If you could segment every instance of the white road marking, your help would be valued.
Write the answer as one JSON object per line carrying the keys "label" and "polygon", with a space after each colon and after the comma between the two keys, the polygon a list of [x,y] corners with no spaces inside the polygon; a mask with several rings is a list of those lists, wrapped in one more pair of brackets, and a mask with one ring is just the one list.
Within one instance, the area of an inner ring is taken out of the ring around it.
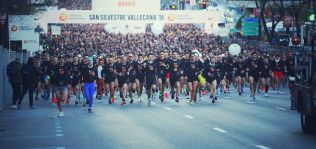
{"label": "white road marking", "polygon": [[39,148],[31,148],[34,149],[65,149],[65,147],[41,147]]}
{"label": "white road marking", "polygon": [[257,148],[262,149],[269,149],[271,148],[261,145],[256,145]]}
{"label": "white road marking", "polygon": [[279,107],[273,107],[279,110],[281,110],[286,111],[287,109]]}
{"label": "white road marking", "polygon": [[215,130],[222,133],[226,133],[226,131],[220,128],[214,127],[216,128],[212,128]]}
{"label": "white road marking", "polygon": [[183,116],[189,119],[193,119],[195,118],[189,115],[185,115]]}
{"label": "white road marking", "polygon": [[248,102],[246,103],[254,104],[256,102],[250,101],[249,100],[245,102]]}
{"label": "white road marking", "polygon": [[60,137],[65,136],[63,134],[59,133],[55,135],[58,137]]}
{"label": "white road marking", "polygon": [[57,128],[56,133],[62,133],[64,131],[59,129],[58,129]]}
{"label": "white road marking", "polygon": [[174,110],[168,107],[164,107],[164,109],[169,111],[173,111]]}
{"label": "white road marking", "polygon": [[229,99],[232,97],[225,97],[223,98]]}
{"label": "white road marking", "polygon": [[61,129],[63,127],[59,126],[55,126],[55,129]]}

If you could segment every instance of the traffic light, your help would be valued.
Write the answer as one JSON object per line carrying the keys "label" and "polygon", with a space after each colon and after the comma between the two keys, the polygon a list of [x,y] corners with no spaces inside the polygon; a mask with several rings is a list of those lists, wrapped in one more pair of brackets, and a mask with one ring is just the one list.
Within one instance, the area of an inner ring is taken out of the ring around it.
{"label": "traffic light", "polygon": [[207,3],[207,1],[203,0],[202,3],[202,8],[205,9],[206,9]]}
{"label": "traffic light", "polygon": [[307,13],[306,20],[310,22],[316,21],[315,20],[315,16],[316,18],[315,13],[313,10],[308,10]]}
{"label": "traffic light", "polygon": [[308,16],[308,20],[311,21],[315,21],[315,14],[311,14]]}
{"label": "traffic light", "polygon": [[170,10],[176,10],[176,6],[177,5],[173,4],[169,6]]}

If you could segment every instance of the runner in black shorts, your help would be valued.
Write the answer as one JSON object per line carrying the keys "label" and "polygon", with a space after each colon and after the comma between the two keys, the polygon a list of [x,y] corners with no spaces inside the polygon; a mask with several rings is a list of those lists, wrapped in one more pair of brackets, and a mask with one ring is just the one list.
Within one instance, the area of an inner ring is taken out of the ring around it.
{"label": "runner in black shorts", "polygon": [[171,93],[171,98],[174,99],[174,95],[176,95],[176,97],[175,101],[178,102],[179,102],[180,88],[180,81],[181,71],[183,74],[183,71],[181,69],[181,61],[178,60],[178,53],[174,51],[172,55],[172,59],[170,63],[170,70],[169,68],[170,76]]}
{"label": "runner in black shorts", "polygon": [[72,65],[71,66],[71,83],[73,90],[75,98],[75,105],[77,105],[79,103],[80,99],[79,95],[80,89],[80,79],[81,73],[78,57],[74,57],[74,60]]}
{"label": "runner in black shorts", "polygon": [[188,86],[191,96],[190,100],[190,104],[193,105],[197,98],[196,97],[196,91],[198,83],[198,76],[200,71],[199,69],[199,65],[197,61],[196,62],[196,57],[194,53],[191,53],[190,55],[190,59],[187,63],[186,69],[185,72],[188,79],[187,82],[188,82]]}
{"label": "runner in black shorts", "polygon": [[105,79],[105,84],[107,89],[108,87],[110,91],[109,104],[111,104],[115,102],[115,97],[114,99],[115,92],[116,88],[115,90],[116,72],[116,66],[114,61],[114,57],[112,56],[109,57],[109,62],[107,65],[106,63],[102,73]]}
{"label": "runner in black shorts", "polygon": [[148,96],[148,106],[151,106],[151,102],[154,97],[153,93],[155,92],[156,88],[156,78],[157,70],[156,65],[154,61],[154,57],[153,54],[149,54],[147,63],[145,63],[146,82],[146,92]]}
{"label": "runner in black shorts", "polygon": [[128,73],[127,75],[128,70],[128,66],[126,56],[123,55],[121,58],[122,58],[121,64],[120,62],[117,66],[117,74],[118,86],[120,91],[120,95],[121,99],[122,99],[121,104],[122,105],[126,104],[126,100],[125,100],[127,93],[128,87],[127,83],[128,85]]}
{"label": "runner in black shorts", "polygon": [[158,77],[157,82],[158,88],[160,92],[160,96],[159,97],[162,103],[164,100],[164,90],[166,83],[166,74],[168,63],[167,65],[167,60],[165,58],[165,54],[162,50],[159,54],[159,58],[156,59],[157,69],[157,79]]}
{"label": "runner in black shorts", "polygon": [[128,60],[127,64],[128,70],[128,81],[129,95],[130,99],[131,97],[130,103],[133,103],[133,93],[135,93],[136,87],[136,83],[135,81],[136,77],[136,73],[135,69],[136,65],[135,67],[136,64],[134,60],[133,54],[129,53],[131,54],[128,54]]}
{"label": "runner in black shorts", "polygon": [[265,97],[269,96],[268,95],[268,93],[267,95],[270,84],[270,77],[272,73],[271,68],[271,64],[268,57],[264,57],[263,60],[263,61],[259,68],[260,73],[261,77],[261,85],[265,87]]}
{"label": "runner in black shorts", "polygon": [[234,64],[236,65],[235,68],[235,73],[237,86],[237,90],[239,95],[242,95],[243,91],[244,83],[246,76],[246,72],[245,63],[243,61],[242,57],[238,57],[237,60],[238,61]]}
{"label": "runner in black shorts", "polygon": [[145,77],[144,69],[145,67],[145,63],[143,59],[143,55],[139,54],[141,55],[138,55],[138,61],[136,63],[136,77],[135,81],[136,83],[137,95],[140,102],[142,102],[141,96],[142,96],[143,89],[143,85]]}
{"label": "runner in black shorts", "polygon": [[204,62],[203,76],[206,78],[207,85],[209,88],[209,89],[211,92],[210,98],[212,99],[212,103],[215,103],[215,100],[217,100],[216,94],[217,80],[218,75],[217,74],[217,67],[215,61],[215,60],[212,56],[210,59],[206,59]]}
{"label": "runner in black shorts", "polygon": [[257,99],[255,97],[256,90],[256,86],[259,78],[259,62],[257,58],[257,55],[254,51],[251,55],[251,58],[248,59],[246,66],[248,72],[248,76],[250,85],[251,96],[253,99],[253,100]]}

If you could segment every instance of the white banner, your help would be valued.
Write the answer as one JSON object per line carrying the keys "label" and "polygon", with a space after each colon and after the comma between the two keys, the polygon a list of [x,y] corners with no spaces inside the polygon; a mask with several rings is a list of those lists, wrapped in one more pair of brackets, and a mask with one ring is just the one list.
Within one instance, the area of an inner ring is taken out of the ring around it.
{"label": "white banner", "polygon": [[92,10],[98,10],[105,11],[103,10],[110,11],[156,11],[160,10],[160,1],[162,0],[92,0]]}
{"label": "white banner", "polygon": [[61,33],[61,27],[57,25],[52,25],[51,27],[51,31],[52,35],[60,35]]}
{"label": "white banner", "polygon": [[37,32],[41,31],[35,20],[35,16],[27,15],[19,15],[17,16],[9,16],[9,40],[12,41],[22,41],[22,49],[25,49],[32,52],[39,50],[39,33]]}
{"label": "white banner", "polygon": [[121,33],[125,34],[130,33],[136,34],[137,33],[145,33],[146,28],[146,24],[124,24],[113,23],[109,24],[106,24],[104,28],[107,32],[114,33]]}
{"label": "white banner", "polygon": [[190,10],[182,11],[184,10],[176,11],[157,11],[143,12],[137,11],[133,12],[127,11],[129,12],[121,11],[122,12],[114,11],[99,11],[75,10],[73,11],[54,11],[46,12],[41,19],[48,23],[125,23],[123,24],[130,23],[188,23],[198,23],[215,22],[219,22],[220,17],[219,12],[215,10],[211,11],[194,11]]}

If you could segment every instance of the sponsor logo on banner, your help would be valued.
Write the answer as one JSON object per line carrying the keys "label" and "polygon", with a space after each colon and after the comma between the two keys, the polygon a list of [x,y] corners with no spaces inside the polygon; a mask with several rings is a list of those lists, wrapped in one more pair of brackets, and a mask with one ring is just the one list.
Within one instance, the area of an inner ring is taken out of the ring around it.
{"label": "sponsor logo on banner", "polygon": [[168,16],[168,20],[172,22],[173,21],[175,20],[175,14],[169,14]]}
{"label": "sponsor logo on banner", "polygon": [[68,17],[68,15],[64,13],[61,13],[59,17],[59,20],[63,22],[67,21]]}
{"label": "sponsor logo on banner", "polygon": [[12,25],[11,30],[12,32],[16,32],[18,28],[17,27],[16,25]]}

